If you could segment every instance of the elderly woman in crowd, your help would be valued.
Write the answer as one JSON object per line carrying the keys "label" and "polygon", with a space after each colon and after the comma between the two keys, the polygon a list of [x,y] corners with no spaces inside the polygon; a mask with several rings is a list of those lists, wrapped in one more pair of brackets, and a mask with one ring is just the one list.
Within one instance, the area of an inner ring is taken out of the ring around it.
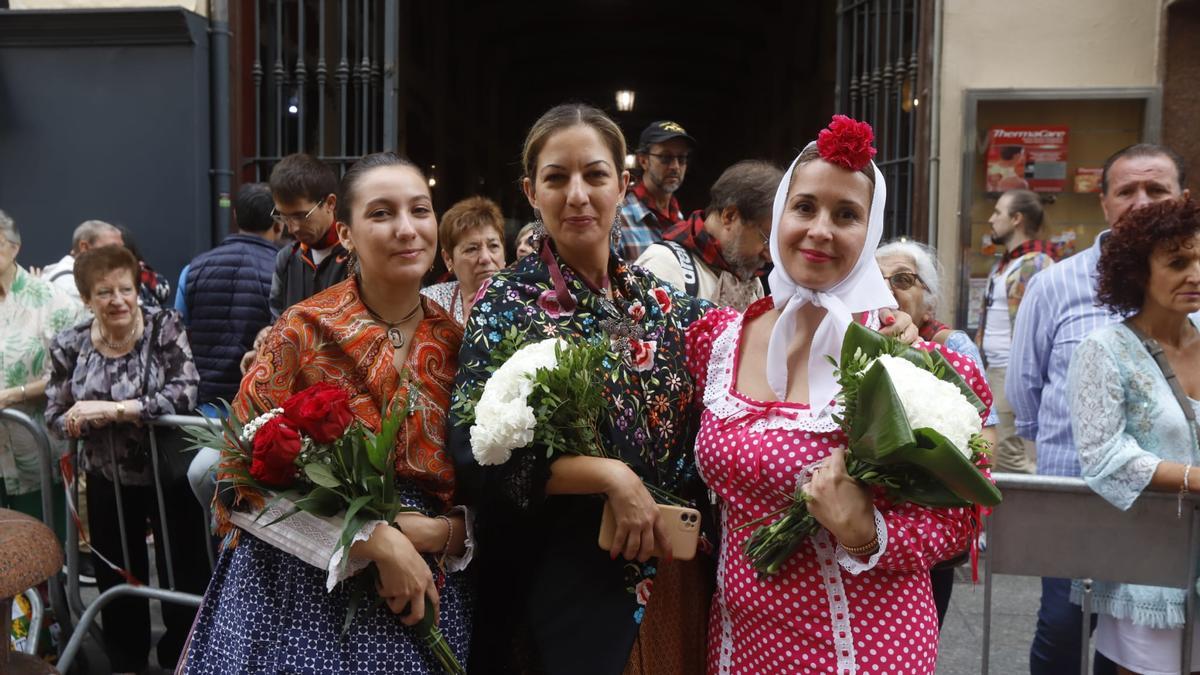
{"label": "elderly woman in crowd", "polygon": [[[675,494],[694,481],[692,387],[684,362],[684,330],[706,307],[613,254],[612,234],[629,176],[623,169],[626,142],[618,126],[602,112],[586,105],[562,105],[549,110],[530,129],[523,148],[524,192],[544,228],[533,254],[493,276],[468,320],[461,353],[456,398],[488,377],[489,353],[502,332],[514,328],[530,342],[554,336],[616,340],[618,360],[601,375],[607,405],[600,415],[600,441],[611,458],[577,456],[548,458],[544,448],[519,449],[505,465],[482,467],[473,458],[468,427],[453,426],[449,441],[457,465],[460,494],[478,506],[481,577],[473,661],[482,672],[613,673],[676,673],[702,668],[705,607],[702,574],[681,581],[698,563],[661,563],[650,554],[665,538],[665,526],[643,479]],[[605,495],[616,516],[617,530],[611,552],[596,546],[603,501]]]}
{"label": "elderly woman in crowd", "polygon": [[[440,617],[437,623],[460,662],[467,662],[471,611],[470,580],[463,570],[470,559],[469,527],[462,509],[453,509],[454,469],[444,447],[447,413],[462,329],[440,306],[419,294],[420,282],[435,261],[438,227],[427,179],[414,163],[393,153],[376,153],[358,160],[343,177],[337,201],[338,231],[341,244],[359,260],[352,277],[287,309],[272,329],[242,385],[233,412],[245,421],[257,410],[269,410],[316,383],[331,383],[345,390],[355,419],[377,432],[386,413],[412,398],[416,406],[397,434],[395,488],[407,504],[422,511],[399,514],[392,526],[380,520],[366,524],[350,550],[351,565],[344,570],[331,557],[343,523],[321,531],[324,520],[299,516],[269,526],[256,518],[271,497],[245,487],[230,488],[236,496],[232,511],[218,504],[217,521],[229,537],[197,618],[182,672],[192,674],[239,672],[336,673],[441,673],[440,668],[411,626],[424,618],[427,597]],[[342,627],[351,601],[350,584],[330,585],[374,563],[379,574],[378,593],[386,604],[362,603],[347,628]],[[248,467],[229,457],[218,472],[246,471]]]}
{"label": "elderly woman in crowd", "polygon": [[[49,369],[48,348],[55,334],[79,321],[84,315],[83,306],[48,282],[30,274],[16,262],[21,246],[21,237],[13,220],[0,210],[0,323],[5,334],[0,343],[0,408],[12,408],[29,416],[36,424],[43,425],[44,395]],[[39,450],[36,440],[24,426],[0,420],[0,466],[2,505],[41,518],[42,514]],[[54,489],[55,512],[61,517],[63,510],[63,493]],[[52,449],[57,457],[63,448],[63,443],[55,442]],[[62,538],[62,518],[55,524]]]}
{"label": "elderly woman in crowd", "polygon": [[[129,250],[117,245],[86,250],[75,261],[75,279],[82,298],[95,318],[57,334],[50,349],[51,372],[47,392],[46,416],[52,430],[59,436],[81,439],[82,469],[87,474],[88,519],[100,591],[123,582],[123,577],[98,556],[119,563],[123,560],[121,530],[128,532],[129,573],[143,582],[148,581],[148,559],[143,537],[148,520],[161,554],[164,529],[170,529],[176,590],[201,593],[209,580],[201,511],[180,475],[176,484],[163,485],[167,522],[159,520],[146,422],[158,416],[188,412],[196,405],[198,377],[184,329],[176,311],[137,306],[139,263]],[[113,671],[136,672],[145,666],[151,639],[149,609],[145,599],[120,599],[108,604],[101,612],[107,651]],[[167,630],[157,646],[158,662],[168,668],[176,662],[194,612],[188,608],[165,603],[162,610]],[[164,554],[155,556],[160,580],[168,578]],[[116,504],[118,480],[120,484],[120,512]]]}
{"label": "elderly woman in crowd", "polygon": [[[1098,302],[1126,320],[1092,333],[1074,350],[1068,374],[1068,392],[1074,436],[1084,480],[1091,488],[1120,509],[1127,509],[1147,490],[1183,493],[1200,490],[1200,455],[1194,418],[1200,414],[1200,330],[1189,316],[1200,310],[1200,207],[1193,201],[1167,200],[1127,212],[1103,238],[1098,269]],[[1096,581],[1092,603],[1099,615],[1095,636],[1097,650],[1127,673],[1178,673],[1187,594],[1197,591]],[[1196,635],[1189,671],[1200,671],[1200,638]]]}
{"label": "elderly woman in crowd", "polygon": [[[841,411],[836,399],[840,388],[826,356],[838,356],[846,327],[852,320],[879,327],[882,309],[897,304],[873,256],[882,232],[886,186],[871,158],[869,126],[841,116],[798,156],[780,182],[775,200],[769,246],[774,267],[769,280],[772,293],[741,313],[729,308],[713,309],[688,330],[688,362],[704,406],[695,448],[697,466],[708,487],[721,498],[721,551],[708,645],[708,673],[820,673],[899,672],[930,675],[936,668],[938,631],[929,578],[929,568],[966,550],[973,530],[968,509],[939,509],[874,501],[870,492],[848,476],[845,465],[847,439],[834,419]],[[809,511],[823,528],[797,548],[775,577],[760,580],[743,548],[756,523],[772,521],[788,503],[799,479],[804,482]],[[953,358],[955,366],[985,404],[991,395],[972,361]],[[941,350],[940,344],[918,343],[921,348]]]}
{"label": "elderly woman in crowd", "polygon": [[[876,260],[901,310],[912,316],[923,340],[936,343],[971,359],[985,381],[983,365],[977,346],[964,331],[953,329],[935,319],[941,292],[941,266],[933,248],[921,243],[903,239],[885,243],[876,252]],[[954,568],[967,560],[965,554],[953,560],[938,563],[930,572],[939,626],[943,623],[953,589]],[[999,421],[993,407],[988,413],[982,434],[989,442],[995,443],[994,427]]]}
{"label": "elderly woman in crowd", "polygon": [[469,314],[476,294],[483,283],[506,265],[504,245],[504,221],[499,206],[489,199],[475,195],[453,205],[443,216],[438,231],[442,259],[446,266],[455,275],[455,280],[427,287],[421,292],[441,305],[460,326]]}

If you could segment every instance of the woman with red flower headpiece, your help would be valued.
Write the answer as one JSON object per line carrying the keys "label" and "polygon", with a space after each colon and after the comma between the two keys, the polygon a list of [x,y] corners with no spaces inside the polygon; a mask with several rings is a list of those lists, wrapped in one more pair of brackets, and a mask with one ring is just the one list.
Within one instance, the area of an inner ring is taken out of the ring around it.
{"label": "woman with red flower headpiece", "polygon": [[[195,622],[180,673],[196,674],[238,672],[283,673],[444,672],[412,626],[422,620],[428,599],[437,615],[437,624],[460,663],[467,664],[472,590],[464,569],[471,557],[470,528],[465,511],[454,506],[455,471],[445,447],[447,413],[463,330],[441,307],[419,295],[420,282],[437,255],[437,224],[427,180],[415,164],[392,153],[377,153],[358,160],[343,177],[337,202],[341,243],[356,256],[353,277],[287,309],[279,319],[242,383],[233,411],[245,424],[266,410],[279,412],[253,433],[254,455],[248,467],[243,458],[227,455],[218,469],[219,480],[247,471],[262,485],[284,487],[294,479],[302,435],[323,443],[340,437],[355,418],[377,432],[385,414],[414,403],[396,438],[396,493],[421,512],[401,513],[392,527],[382,521],[369,522],[357,535],[346,564],[334,553],[343,524],[302,513],[268,525],[287,510],[256,490],[222,484],[213,508],[220,532],[229,535]],[[362,602],[344,627],[351,601],[351,585],[338,583],[373,563],[378,568],[380,602]]]}
{"label": "woman with red flower headpiece", "polygon": [[[795,160],[780,183],[774,203],[770,250],[775,267],[769,278],[772,294],[739,313],[729,308],[713,309],[688,329],[688,359],[702,411],[695,451],[697,466],[707,485],[720,496],[721,550],[709,629],[708,673],[934,673],[938,641],[937,617],[930,589],[929,568],[966,550],[973,528],[966,509],[936,509],[884,502],[849,477],[845,469],[846,437],[837,424],[839,386],[827,357],[838,357],[846,328],[854,320],[876,329],[892,320],[884,309],[897,306],[873,256],[882,234],[886,186],[875,165],[871,126],[840,115]],[[777,520],[799,482],[809,497],[808,509],[823,528],[797,549],[776,575],[759,578],[743,548],[756,526]],[[949,353],[950,359],[983,402],[990,404],[990,392],[974,365]],[[943,349],[931,343],[917,343],[922,349]]]}

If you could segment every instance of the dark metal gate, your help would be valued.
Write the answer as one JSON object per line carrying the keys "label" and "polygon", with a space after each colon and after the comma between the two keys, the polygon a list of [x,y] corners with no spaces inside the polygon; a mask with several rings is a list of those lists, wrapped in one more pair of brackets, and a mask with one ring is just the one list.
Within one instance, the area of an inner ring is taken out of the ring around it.
{"label": "dark metal gate", "polygon": [[839,0],[838,11],[837,109],[852,117],[870,122],[875,129],[877,150],[876,163],[888,184],[888,200],[885,213],[885,240],[899,236],[925,239],[926,229],[923,214],[927,192],[922,164],[925,153],[922,141],[925,134],[920,98],[925,70],[925,33],[922,26],[929,4],[920,0]]}
{"label": "dark metal gate", "polygon": [[400,116],[398,109],[398,32],[401,4],[393,0],[253,0],[253,17],[243,16],[242,26],[253,28],[253,52],[242,65],[248,72],[253,98],[252,139],[243,139],[242,173],[255,180],[265,180],[272,166],[282,157],[295,152],[306,152],[343,169],[362,155],[386,149],[402,150],[398,132]]}

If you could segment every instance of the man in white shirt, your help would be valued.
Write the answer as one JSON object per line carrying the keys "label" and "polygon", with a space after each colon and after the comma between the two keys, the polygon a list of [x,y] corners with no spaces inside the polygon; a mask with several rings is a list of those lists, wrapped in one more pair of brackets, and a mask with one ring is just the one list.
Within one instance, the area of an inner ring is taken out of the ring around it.
{"label": "man in white shirt", "polygon": [[80,224],[74,231],[71,251],[57,262],[46,266],[42,272],[42,278],[64,291],[77,301],[82,302],[74,277],[75,257],[91,248],[124,244],[120,230],[106,222],[98,220],[87,220]]}

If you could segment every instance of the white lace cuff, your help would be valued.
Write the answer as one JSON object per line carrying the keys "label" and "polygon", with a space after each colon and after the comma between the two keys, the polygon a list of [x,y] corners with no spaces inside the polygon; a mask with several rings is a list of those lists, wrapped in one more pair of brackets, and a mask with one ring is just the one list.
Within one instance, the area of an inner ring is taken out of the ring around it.
{"label": "white lace cuff", "polygon": [[472,509],[460,505],[452,508],[446,515],[450,515],[457,512],[463,513],[465,528],[465,535],[464,552],[459,556],[447,556],[445,560],[445,572],[460,572],[466,569],[473,559],[475,544],[474,535],[474,523],[475,517]]}
{"label": "white lace cuff", "polygon": [[876,535],[878,542],[878,548],[865,562],[847,552],[839,542],[836,548],[836,558],[839,565],[854,576],[874,568],[886,551],[887,543],[887,529],[886,522],[882,514],[878,509],[873,507]]}
{"label": "white lace cuff", "polygon": [[[368,559],[342,555],[347,549],[337,547],[330,558],[327,568],[326,589],[330,593],[338,583],[345,579],[355,575],[367,567],[372,562]],[[360,541],[367,541],[373,534],[378,525],[388,526],[385,520],[374,520],[364,524],[354,536],[348,548]]]}

